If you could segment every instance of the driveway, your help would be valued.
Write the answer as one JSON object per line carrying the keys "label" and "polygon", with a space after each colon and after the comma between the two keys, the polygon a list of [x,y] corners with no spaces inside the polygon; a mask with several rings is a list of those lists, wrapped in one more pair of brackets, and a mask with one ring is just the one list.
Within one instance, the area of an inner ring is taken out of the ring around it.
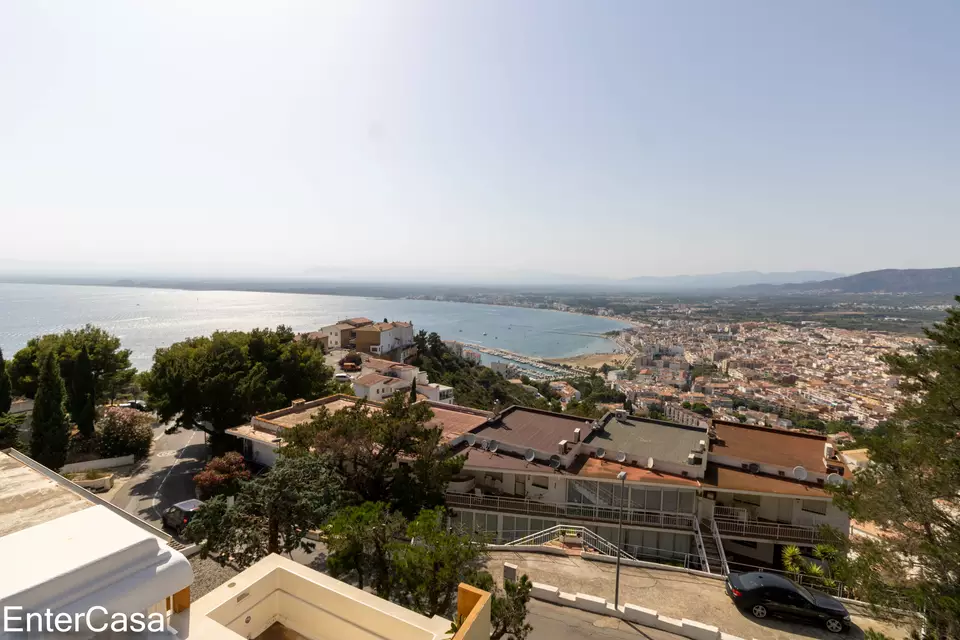
{"label": "driveway", "polygon": [[195,497],[192,478],[206,463],[206,448],[203,431],[181,430],[177,433],[166,435],[163,430],[170,425],[159,424],[154,427],[154,443],[150,456],[135,473],[110,500],[113,504],[159,528],[162,524],[161,517],[163,510],[178,502]]}
{"label": "driveway", "polygon": [[[736,636],[761,640],[808,640],[813,638],[827,640],[838,636],[818,627],[772,619],[761,622],[738,610],[724,593],[722,582],[681,572],[624,567],[621,571],[620,604],[628,603],[649,608],[674,618],[687,618],[719,627],[721,631]],[[615,569],[614,564],[586,561],[578,558],[529,553],[491,552],[487,568],[499,584],[502,579],[503,562],[518,564],[520,573],[526,573],[531,580],[559,587],[561,591],[569,593],[580,592],[613,600]],[[863,639],[863,629],[875,629],[895,639],[909,638],[909,630],[892,624],[855,615],[851,617],[856,627],[843,638]]]}

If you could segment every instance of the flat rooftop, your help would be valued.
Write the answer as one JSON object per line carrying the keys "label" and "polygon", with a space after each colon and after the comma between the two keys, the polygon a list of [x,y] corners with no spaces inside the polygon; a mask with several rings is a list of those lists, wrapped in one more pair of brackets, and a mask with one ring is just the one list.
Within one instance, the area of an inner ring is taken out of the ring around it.
{"label": "flat rooftop", "polygon": [[688,455],[698,447],[701,440],[709,442],[707,428],[688,426],[670,422],[628,417],[619,418],[609,412],[600,422],[603,426],[603,430],[592,430],[584,439],[585,444],[604,448],[609,452],[622,451],[677,464],[686,464]]}
{"label": "flat rooftop", "polygon": [[445,441],[450,441],[485,424],[492,413],[485,411],[453,405],[446,405],[441,403],[427,402],[435,416],[426,424],[431,427],[441,427]]}
{"label": "flat rooftop", "polygon": [[479,438],[493,439],[520,447],[531,448],[544,452],[555,453],[559,441],[566,440],[572,444],[574,440],[574,430],[580,428],[582,438],[589,433],[592,421],[583,418],[540,410],[514,406],[506,409],[497,420],[472,432]]}
{"label": "flat rooftop", "polygon": [[[339,394],[314,400],[275,411],[255,416],[253,422],[264,422],[278,427],[291,428],[309,421],[323,409],[333,414],[343,409],[355,406],[360,399],[356,397]],[[379,410],[378,404],[367,401],[367,405],[370,409]]]}
{"label": "flat rooftop", "polygon": [[95,506],[90,501],[4,452],[0,452],[0,538],[24,529],[38,525]]}
{"label": "flat rooftop", "polygon": [[802,466],[811,471],[821,472],[825,469],[824,456],[824,446],[827,442],[825,436],[806,434],[779,428],[763,427],[714,421],[717,439],[711,444],[710,453],[716,456],[725,456],[783,467]]}

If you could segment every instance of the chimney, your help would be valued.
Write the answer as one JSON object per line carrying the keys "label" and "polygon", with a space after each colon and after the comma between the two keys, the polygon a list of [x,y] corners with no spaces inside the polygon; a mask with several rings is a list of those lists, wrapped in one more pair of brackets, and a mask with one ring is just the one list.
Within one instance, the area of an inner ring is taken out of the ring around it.
{"label": "chimney", "polygon": [[581,434],[581,430],[580,428],[576,428],[573,432],[574,436],[574,443],[578,443],[580,442]]}
{"label": "chimney", "polygon": [[561,440],[558,445],[559,453],[562,456],[567,454],[567,449],[568,441],[566,440]]}

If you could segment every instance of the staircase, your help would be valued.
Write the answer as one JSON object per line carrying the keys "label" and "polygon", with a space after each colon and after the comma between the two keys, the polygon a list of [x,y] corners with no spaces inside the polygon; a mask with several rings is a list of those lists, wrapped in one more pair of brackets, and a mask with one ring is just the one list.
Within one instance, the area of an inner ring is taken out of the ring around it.
{"label": "staircase", "polygon": [[708,562],[708,569],[710,573],[717,575],[727,575],[729,572],[725,555],[719,534],[712,520],[704,518],[701,522],[701,530],[704,532],[702,537],[703,549]]}
{"label": "staircase", "polygon": [[[507,543],[505,546],[555,546],[566,549],[569,555],[579,555],[584,551],[592,552],[613,557],[618,555],[616,545],[604,539],[585,527],[569,525],[557,525],[544,530]],[[619,555],[622,559],[636,560],[633,556],[620,549]]]}

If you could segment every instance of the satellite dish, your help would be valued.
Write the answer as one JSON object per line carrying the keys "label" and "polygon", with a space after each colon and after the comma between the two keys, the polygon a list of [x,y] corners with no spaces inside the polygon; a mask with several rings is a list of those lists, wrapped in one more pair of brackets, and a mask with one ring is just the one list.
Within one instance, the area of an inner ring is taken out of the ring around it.
{"label": "satellite dish", "polygon": [[476,436],[473,434],[467,434],[465,440],[466,438],[466,441],[469,446],[473,446],[476,442]]}
{"label": "satellite dish", "polygon": [[625,462],[627,458],[627,454],[623,451],[619,451],[616,457],[617,461],[621,463]]}
{"label": "satellite dish", "polygon": [[835,473],[829,473],[826,478],[826,483],[832,485],[838,485],[842,484],[843,480],[841,476]]}
{"label": "satellite dish", "polygon": [[532,449],[527,449],[524,454],[524,457],[527,462],[533,462],[535,458],[535,451]]}
{"label": "satellite dish", "polygon": [[649,469],[653,469],[654,467],[655,462],[653,458],[649,456],[646,463],[646,467]]}
{"label": "satellite dish", "polygon": [[799,465],[793,468],[793,475],[796,480],[802,481],[806,479],[808,474],[805,468]]}
{"label": "satellite dish", "polygon": [[559,468],[561,463],[561,459],[559,455],[552,455],[549,460],[549,464],[551,468],[555,469],[555,470]]}
{"label": "satellite dish", "polygon": [[489,451],[493,453],[497,452],[497,451],[499,447],[499,442],[496,440],[491,440],[489,443]]}
{"label": "satellite dish", "polygon": [[597,458],[602,459],[605,457],[606,453],[605,449],[601,447],[602,448],[597,448],[596,453]]}
{"label": "satellite dish", "polygon": [[483,439],[481,441],[481,445],[484,450],[489,450],[490,444],[489,440]]}
{"label": "satellite dish", "polygon": [[748,467],[749,471],[753,474],[757,474],[759,473],[761,469],[759,464],[755,463],[750,463]]}

